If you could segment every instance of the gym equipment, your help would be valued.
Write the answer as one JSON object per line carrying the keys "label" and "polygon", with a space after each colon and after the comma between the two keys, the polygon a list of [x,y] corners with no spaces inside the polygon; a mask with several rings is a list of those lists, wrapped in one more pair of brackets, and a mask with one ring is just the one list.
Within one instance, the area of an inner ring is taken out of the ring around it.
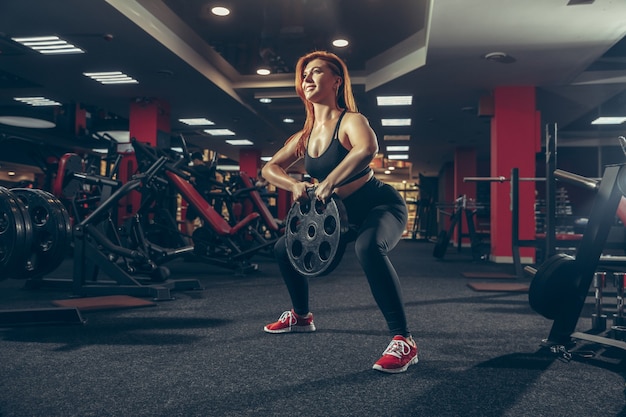
{"label": "gym equipment", "polygon": [[33,279],[40,278],[56,269],[62,262],[68,254],[72,240],[72,228],[67,210],[55,196],[45,190],[24,188],[15,188],[10,191],[23,202],[25,207],[28,211],[32,226],[32,240],[28,255],[24,263],[17,268],[13,278]]}
{"label": "gym equipment", "polygon": [[603,298],[603,290],[606,284],[606,272],[595,272],[593,281],[594,293],[594,298],[595,302],[594,307],[594,313],[592,313],[592,330],[598,332],[602,332],[606,330],[606,323],[607,315],[603,313],[603,308],[602,304]]}
{"label": "gym equipment", "polygon": [[[109,198],[104,201],[86,218],[74,226],[74,266],[72,286],[75,295],[90,296],[113,295],[127,295],[141,297],[151,297],[156,300],[172,300],[171,290],[196,290],[202,288],[197,280],[168,280],[169,271],[158,263],[185,253],[193,248],[168,250],[161,250],[159,259],[154,260],[156,249],[152,247],[150,252],[142,245],[130,248],[122,242],[116,225],[112,219],[112,212],[116,211],[119,201],[134,190],[148,190],[158,188],[165,180],[156,175],[165,168],[168,163],[167,156],[161,156],[144,172],[136,175],[113,193]],[[101,269],[110,279],[97,279]],[[175,170],[176,166],[168,165],[167,169]]]}
{"label": "gym equipment", "polygon": [[11,278],[16,277],[18,270],[24,263],[31,249],[33,237],[32,223],[30,219],[30,215],[23,202],[19,199],[5,187],[0,187],[0,279]]}
{"label": "gym equipment", "polygon": [[294,203],[288,213],[286,223],[285,240],[289,259],[293,267],[301,274],[308,277],[317,277],[330,273],[339,263],[345,251],[346,241],[345,235],[349,230],[349,225],[346,210],[338,196],[332,196],[325,204],[315,198],[315,189],[311,187],[308,191],[308,198]]}
{"label": "gym equipment", "polygon": [[[457,248],[460,252],[463,237],[469,237],[470,239],[472,256],[474,260],[480,260],[483,255],[481,252],[481,240],[486,234],[479,234],[476,230],[474,222],[474,217],[477,209],[481,207],[472,202],[468,201],[467,196],[463,195],[455,200],[454,207],[454,211],[451,215],[451,221],[447,231],[443,230],[439,232],[433,251],[433,257],[440,259],[444,257],[455,229],[458,227],[457,242]],[[463,213],[465,214],[466,222],[468,230],[467,234],[462,233]]]}
{"label": "gym equipment", "polygon": [[[626,183],[626,165],[611,165],[606,167],[602,179],[598,181],[590,180],[582,181],[573,175],[568,175],[562,171],[555,171],[555,176],[568,179],[577,184],[588,187],[593,186],[596,193],[590,213],[588,223],[574,257],[558,254],[549,258],[537,269],[530,267],[524,268],[527,273],[534,275],[529,292],[529,301],[533,309],[547,318],[554,321],[549,336],[544,342],[548,344],[565,345],[571,344],[571,338],[592,340],[586,333],[574,332],[584,305],[598,265],[610,264],[624,265],[624,260],[617,257],[603,258],[602,253],[619,206],[624,196],[622,185]],[[606,343],[626,350],[626,343],[608,339]]]}
{"label": "gym equipment", "polygon": [[626,326],[626,318],[624,302],[624,295],[626,283],[626,273],[620,272],[614,274],[614,284],[617,291],[617,301],[616,312],[613,316],[613,324],[616,326]]}
{"label": "gym equipment", "polygon": [[[189,176],[178,166],[186,160],[182,157],[174,161],[167,155],[159,155],[159,151],[132,138],[132,143],[138,159],[138,163],[145,165],[151,161],[154,166],[160,158],[164,158],[163,165],[154,171],[154,178],[150,187],[141,187],[142,205],[139,212],[142,221],[149,217],[148,214],[154,207],[158,207],[164,193],[170,187],[180,194],[185,201],[194,207],[199,214],[203,222],[203,226],[195,231],[192,237],[194,245],[187,248],[174,248],[175,251],[183,251],[187,254],[193,254],[198,260],[235,270],[238,275],[258,269],[258,265],[251,263],[250,258],[275,244],[276,238],[267,239],[258,232],[259,213],[255,211],[248,214],[242,219],[232,225],[221,216],[214,208],[188,181]],[[158,259],[153,257],[158,263],[162,259],[169,258],[157,254]]]}

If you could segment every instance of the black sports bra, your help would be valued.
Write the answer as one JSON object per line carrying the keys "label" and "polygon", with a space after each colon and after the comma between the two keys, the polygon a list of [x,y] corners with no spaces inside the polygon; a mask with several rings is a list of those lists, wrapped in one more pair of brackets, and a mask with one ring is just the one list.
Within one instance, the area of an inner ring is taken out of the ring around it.
{"label": "black sports bra", "polygon": [[[305,151],[305,169],[309,175],[319,181],[323,181],[344,158],[348,154],[349,150],[344,147],[339,140],[338,135],[340,124],[347,110],[344,110],[339,117],[330,143],[328,147],[322,154],[317,157],[310,156],[308,152],[308,145]],[[343,182],[337,186],[345,185],[366,175],[372,170],[368,166],[361,171]]]}

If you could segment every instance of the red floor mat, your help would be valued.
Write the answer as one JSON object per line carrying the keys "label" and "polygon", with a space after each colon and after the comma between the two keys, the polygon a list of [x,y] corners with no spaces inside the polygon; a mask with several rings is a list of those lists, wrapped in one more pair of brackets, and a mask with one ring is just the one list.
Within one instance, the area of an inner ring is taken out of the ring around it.
{"label": "red floor mat", "polygon": [[153,306],[157,303],[147,300],[125,295],[113,295],[111,296],[88,297],[60,300],[54,300],[51,302],[55,305],[65,307],[75,307],[82,311],[132,308]]}

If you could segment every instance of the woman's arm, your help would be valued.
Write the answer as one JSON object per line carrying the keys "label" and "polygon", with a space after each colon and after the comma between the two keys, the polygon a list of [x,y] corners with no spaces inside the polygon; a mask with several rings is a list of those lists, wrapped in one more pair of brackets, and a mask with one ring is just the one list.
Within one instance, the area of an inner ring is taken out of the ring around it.
{"label": "woman's arm", "polygon": [[292,193],[293,202],[294,201],[307,197],[307,189],[314,186],[311,183],[299,181],[287,174],[286,170],[300,159],[296,154],[296,149],[297,141],[295,137],[294,139],[286,143],[282,148],[277,151],[270,161],[266,163],[262,170],[262,176],[270,183],[277,187],[288,191]]}
{"label": "woman's arm", "polygon": [[[366,168],[370,163],[378,151],[378,142],[375,134],[366,118],[361,113],[347,113],[344,117],[342,125],[340,129],[340,140],[347,148],[351,147],[350,151],[342,161],[328,176],[324,181],[320,182],[316,189],[316,196],[321,200],[326,201],[334,191],[338,184],[339,184]],[[350,143],[346,144],[345,138]]]}

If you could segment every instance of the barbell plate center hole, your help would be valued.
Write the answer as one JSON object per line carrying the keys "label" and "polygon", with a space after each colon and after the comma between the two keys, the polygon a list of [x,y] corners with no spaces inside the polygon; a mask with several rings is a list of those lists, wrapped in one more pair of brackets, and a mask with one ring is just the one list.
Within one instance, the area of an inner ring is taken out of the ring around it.
{"label": "barbell plate center hole", "polygon": [[315,225],[311,224],[308,228],[307,230],[307,234],[309,237],[310,238],[314,238],[316,234],[316,229]]}

